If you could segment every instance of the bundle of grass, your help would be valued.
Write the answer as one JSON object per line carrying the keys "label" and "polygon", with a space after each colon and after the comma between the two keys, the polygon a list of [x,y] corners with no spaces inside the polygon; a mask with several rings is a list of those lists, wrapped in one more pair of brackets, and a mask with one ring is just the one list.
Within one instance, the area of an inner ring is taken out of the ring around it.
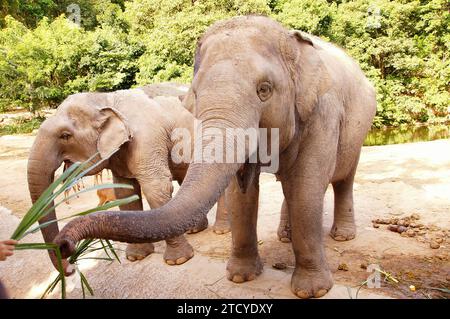
{"label": "bundle of grass", "polygon": [[[106,210],[118,206],[127,204],[138,199],[137,195],[115,200],[85,211],[77,213],[71,216],[57,220],[53,220],[34,226],[41,218],[47,215],[58,206],[67,200],[63,199],[52,206],[50,205],[58,196],[71,189],[75,185],[90,171],[102,163],[102,160],[90,166],[92,160],[99,154],[95,154],[84,163],[75,163],[65,170],[62,175],[53,182],[42,194],[25,215],[10,238],[19,241],[16,247],[17,250],[23,250],[27,249],[38,250],[53,250],[58,258],[58,268],[59,274],[46,290],[41,298],[44,298],[53,291],[56,286],[61,282],[61,298],[66,299],[66,284],[59,247],[52,243],[22,243],[21,241],[28,235],[36,232],[42,228],[46,227],[52,223],[64,220],[78,216],[86,215],[97,211]],[[69,263],[74,265],[80,277],[83,299],[86,295],[86,290],[93,296],[93,291],[86,278],[81,271],[78,271],[77,262],[83,259],[99,259],[113,261],[114,259],[119,260],[115,250],[111,242],[100,240],[86,239],[78,244],[75,253],[68,259]],[[76,192],[66,199],[70,199],[86,192],[109,188],[127,188],[131,190],[132,186],[125,184],[104,184],[93,186]],[[87,257],[87,255],[98,250],[104,250],[107,257]]]}

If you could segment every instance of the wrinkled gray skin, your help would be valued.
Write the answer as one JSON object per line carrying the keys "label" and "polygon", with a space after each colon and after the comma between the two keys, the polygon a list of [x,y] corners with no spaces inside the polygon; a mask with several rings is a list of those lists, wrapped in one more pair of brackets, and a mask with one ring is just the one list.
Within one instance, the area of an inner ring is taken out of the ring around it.
{"label": "wrinkled gray skin", "polygon": [[[353,182],[362,144],[376,110],[375,91],[356,63],[341,50],[315,37],[299,32],[289,32],[277,23],[266,17],[248,16],[215,23],[199,41],[195,59],[194,78],[186,102],[206,128],[280,128],[280,166],[276,175],[281,182],[285,198],[284,211],[288,216],[296,264],[291,283],[293,293],[302,298],[323,296],[333,285],[332,277],[327,265],[322,236],[322,212],[324,195],[328,185],[332,183],[335,195],[334,224],[330,234],[337,239],[351,239],[355,234],[353,199]],[[83,238],[105,238],[127,242],[149,242],[182,234],[201,220],[229,184],[226,195],[227,208],[231,215],[233,246],[227,269],[227,277],[236,283],[251,280],[261,273],[263,266],[258,253],[256,226],[258,206],[258,180],[260,167],[256,164],[219,164],[191,163],[182,186],[173,199],[161,208],[145,212],[101,212],[71,221],[54,240],[62,250],[63,255],[68,256],[74,249],[76,243]]]}
{"label": "wrinkled gray skin", "polygon": [[[169,157],[173,142],[170,138],[173,128],[188,128],[192,135],[194,117],[182,105],[179,98],[187,93],[169,84],[156,84],[133,90],[127,90],[110,93],[83,93],[70,96],[60,105],[55,116],[45,121],[39,130],[29,157],[28,170],[28,181],[31,198],[34,203],[53,180],[55,170],[64,162],[67,167],[77,161],[84,161],[98,151],[102,158],[108,158],[93,174],[104,168],[111,169],[115,183],[123,183],[132,185],[134,190],[115,188],[116,198],[122,198],[143,192],[151,208],[158,208],[170,200],[172,193],[172,179],[181,183],[187,170],[188,164],[174,164]],[[164,258],[167,263],[172,265],[184,263],[193,256],[193,250],[183,235],[166,240],[167,245]],[[144,244],[129,244],[126,251],[127,258],[132,261],[142,259],[154,251],[153,243]],[[214,227],[215,232],[223,233],[230,229],[222,197],[219,201],[216,223]],[[46,242],[52,242],[59,230],[55,222],[41,231]],[[142,210],[142,199],[129,204],[121,206],[120,210]],[[208,223],[205,217],[189,232],[196,232],[205,229]],[[56,219],[54,211],[39,222],[44,222]],[[72,271],[65,260],[66,275]],[[55,256],[51,254],[52,263],[56,262]]]}

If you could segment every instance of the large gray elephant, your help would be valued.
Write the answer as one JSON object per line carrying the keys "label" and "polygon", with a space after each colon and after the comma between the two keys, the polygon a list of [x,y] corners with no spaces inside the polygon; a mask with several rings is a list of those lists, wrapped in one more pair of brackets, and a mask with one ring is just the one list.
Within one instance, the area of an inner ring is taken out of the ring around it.
{"label": "large gray elephant", "polygon": [[[281,182],[285,198],[284,209],[289,217],[292,243],[296,264],[291,283],[293,293],[302,298],[323,296],[332,287],[333,282],[324,251],[322,233],[322,212],[324,195],[328,185],[332,183],[335,196],[334,224],[330,234],[337,239],[351,239],[355,234],[353,199],[353,182],[363,140],[370,127],[376,108],[375,91],[357,64],[340,49],[315,37],[298,31],[290,32],[269,18],[258,16],[245,16],[216,23],[200,38],[195,56],[194,77],[186,102],[203,124],[204,129],[247,128],[279,128],[279,167],[276,175]],[[258,253],[256,226],[259,194],[258,180],[260,168],[259,163],[199,163],[191,163],[181,188],[171,201],[158,209],[145,212],[100,212],[72,220],[55,239],[65,257],[73,252],[76,243],[83,238],[104,238],[133,243],[150,242],[180,235],[200,221],[227,187],[226,200],[231,218],[233,246],[227,269],[227,277],[236,283],[251,280],[261,273],[263,266]],[[199,136],[199,145],[210,148],[210,140]],[[234,152],[234,143],[226,143],[226,152]]]}
{"label": "large gray elephant", "polygon": [[[171,160],[170,153],[172,145],[171,134],[174,128],[185,128],[193,134],[194,116],[182,107],[180,99],[187,92],[168,84],[156,84],[137,89],[120,91],[109,93],[82,93],[69,96],[59,107],[55,115],[44,122],[39,130],[29,156],[28,169],[28,181],[31,198],[34,203],[53,180],[55,171],[64,161],[66,168],[76,161],[85,161],[98,151],[102,160],[106,159],[96,170],[90,171],[89,176],[105,168],[111,169],[115,183],[123,183],[132,185],[134,189],[115,189],[116,197],[122,198],[143,192],[151,208],[158,208],[170,200],[173,191],[172,179],[181,184],[189,163],[175,163]],[[167,244],[164,258],[167,263],[173,265],[183,263],[193,257],[193,249],[182,234],[165,240]],[[154,251],[153,243],[127,245],[126,257],[131,261],[140,260]],[[226,232],[229,227],[223,197],[218,204],[216,223],[214,227],[215,232],[221,233]],[[41,229],[45,242],[52,242],[58,231],[58,225],[55,223]],[[120,210],[143,210],[142,199],[129,204],[121,206]],[[204,217],[190,232],[196,232],[205,229],[209,223]],[[54,211],[40,221],[42,223],[56,218]],[[64,265],[67,275],[72,272],[65,260]],[[51,253],[52,262],[56,265],[55,256]]]}

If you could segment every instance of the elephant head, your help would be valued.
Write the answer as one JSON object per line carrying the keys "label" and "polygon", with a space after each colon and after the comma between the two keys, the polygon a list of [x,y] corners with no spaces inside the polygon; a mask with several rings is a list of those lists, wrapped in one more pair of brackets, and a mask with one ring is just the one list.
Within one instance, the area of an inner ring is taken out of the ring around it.
{"label": "elephant head", "polygon": [[[106,159],[132,137],[126,120],[114,106],[114,96],[110,93],[80,93],[68,97],[58,108],[57,113],[42,124],[38,132],[30,153],[28,163],[28,185],[33,204],[53,181],[55,172],[64,162],[66,168],[75,162],[84,161],[99,153],[98,157],[91,160],[93,163],[101,159]],[[42,229],[42,232],[45,242],[52,242],[59,231],[57,223],[53,223]],[[57,218],[54,210],[39,222],[43,223]],[[88,173],[95,174],[105,167],[107,160]],[[68,262],[64,261],[65,274],[69,274],[73,271],[68,268]],[[54,254],[50,252],[50,257],[56,268],[57,262]]]}
{"label": "elephant head", "polygon": [[[269,18],[257,16],[235,18],[214,24],[198,42],[195,58],[194,75],[192,85],[184,102],[187,106],[202,123],[204,133],[210,128],[224,130],[228,128],[279,128],[279,148],[280,154],[288,148],[298,127],[304,124],[313,112],[318,96],[329,89],[328,75],[315,46],[307,36],[299,32],[289,32],[280,25]],[[180,189],[173,199],[161,208],[145,212],[123,211],[119,213],[113,212],[99,212],[73,220],[64,228],[55,241],[60,247],[63,255],[68,256],[74,249],[76,242],[84,238],[105,238],[126,242],[151,242],[180,235],[194,226],[211,208],[228,185],[231,178],[242,168],[242,163],[219,163],[191,162],[188,172]],[[207,134],[202,133],[198,144],[204,148],[210,145]],[[225,152],[234,151],[234,143],[226,143]],[[247,157],[257,150],[247,149]]]}

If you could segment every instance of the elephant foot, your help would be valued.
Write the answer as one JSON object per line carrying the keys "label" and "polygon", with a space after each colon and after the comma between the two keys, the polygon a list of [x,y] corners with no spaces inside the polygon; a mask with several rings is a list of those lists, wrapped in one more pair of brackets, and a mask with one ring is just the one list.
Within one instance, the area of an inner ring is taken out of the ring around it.
{"label": "elephant foot", "polygon": [[194,256],[194,252],[193,248],[187,241],[184,237],[180,236],[175,239],[166,240],[167,244],[166,249],[164,254],[164,258],[165,262],[169,265],[180,265],[186,262]]}
{"label": "elephant foot", "polygon": [[227,271],[227,278],[235,283],[242,283],[246,281],[254,280],[257,276],[261,274],[263,269],[263,264],[260,259],[259,255],[255,258],[243,258],[231,257],[226,267]]}
{"label": "elephant foot", "polygon": [[291,283],[291,289],[294,294],[298,297],[303,299],[308,298],[319,298],[323,296],[332,288],[333,284],[332,276],[330,272],[326,269],[320,270],[306,270],[302,268],[296,268],[292,276]]}
{"label": "elephant foot", "polygon": [[154,245],[151,243],[144,243],[142,244],[128,244],[126,250],[126,258],[130,261],[134,262],[135,261],[141,260],[148,256],[149,255],[154,252]]}
{"label": "elephant foot", "polygon": [[286,243],[292,242],[291,241],[291,231],[289,223],[286,221],[280,221],[280,223],[277,232],[278,238],[281,242]]}
{"label": "elephant foot", "polygon": [[355,238],[356,232],[356,226],[354,222],[341,222],[335,221],[331,229],[330,234],[330,235],[334,240],[339,241],[347,241]]}
{"label": "elephant foot", "polygon": [[231,231],[231,227],[229,221],[227,220],[218,220],[216,219],[213,229],[214,233],[219,234],[223,234],[227,233]]}
{"label": "elephant foot", "polygon": [[208,227],[208,220],[206,216],[204,216],[204,218],[193,228],[187,231],[188,234],[192,234],[200,232],[204,230]]}

